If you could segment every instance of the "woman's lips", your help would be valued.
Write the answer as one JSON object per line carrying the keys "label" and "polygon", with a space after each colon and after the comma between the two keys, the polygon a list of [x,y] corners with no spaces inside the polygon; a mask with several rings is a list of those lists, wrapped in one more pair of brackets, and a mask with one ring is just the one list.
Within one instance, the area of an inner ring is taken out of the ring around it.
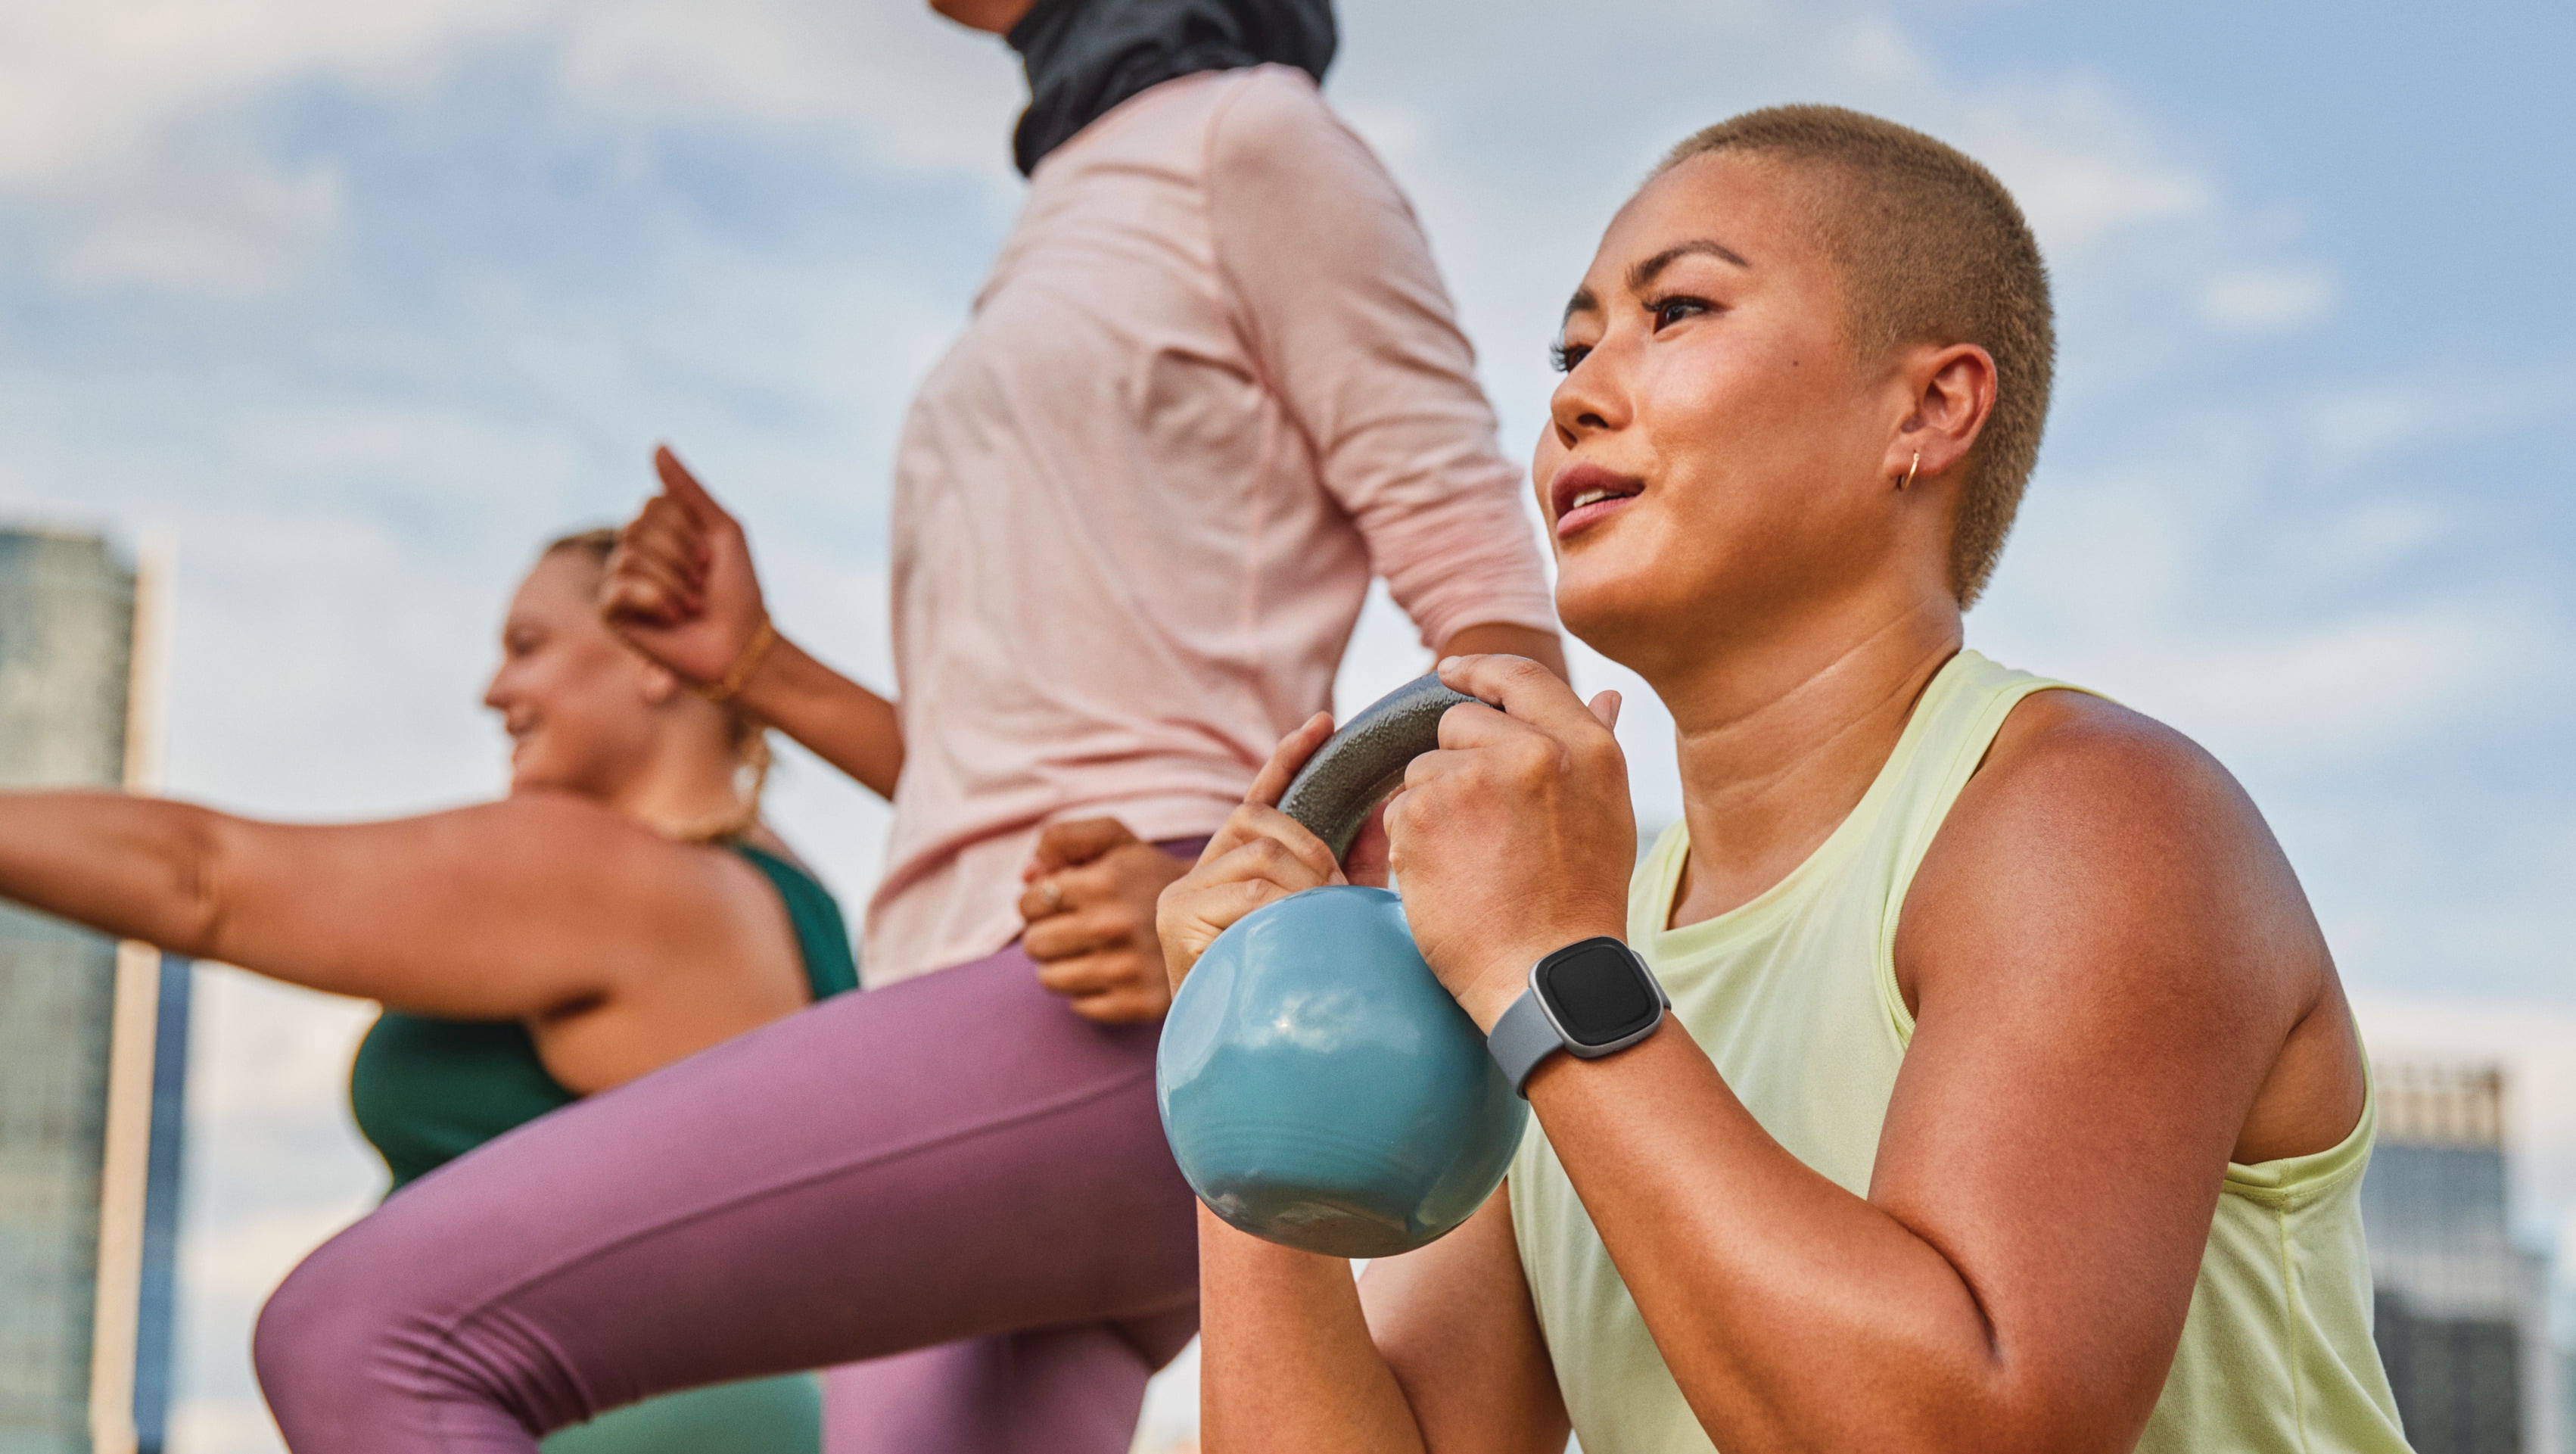
{"label": "woman's lips", "polygon": [[1636,497],[1632,495],[1610,495],[1577,505],[1560,515],[1556,523],[1556,535],[1560,540],[1567,539],[1605,519],[1633,501]]}
{"label": "woman's lips", "polygon": [[1619,475],[1596,464],[1583,462],[1566,465],[1551,482],[1550,495],[1556,513],[1555,534],[1562,541],[1608,518],[1643,492],[1643,481]]}

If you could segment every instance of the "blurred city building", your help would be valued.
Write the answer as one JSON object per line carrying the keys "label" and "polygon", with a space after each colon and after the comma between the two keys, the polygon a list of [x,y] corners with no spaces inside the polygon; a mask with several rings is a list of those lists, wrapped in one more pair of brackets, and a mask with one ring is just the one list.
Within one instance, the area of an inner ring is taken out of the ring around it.
{"label": "blurred city building", "polygon": [[2376,1067],[2379,1102],[2378,1142],[2361,1193],[2376,1293],[2376,1339],[2409,1439],[2419,1454],[2557,1454],[2564,1401],[2559,1360],[2548,1336],[2546,1260],[2513,1244],[2508,1227],[2503,1074],[2496,1067],[2394,1062]]}
{"label": "blurred city building", "polygon": [[[159,1454],[167,1405],[189,966],[0,902],[0,1454]],[[97,537],[35,530],[0,530],[0,787],[155,787],[154,605],[159,572],[128,569]]]}
{"label": "blurred city building", "polygon": [[2561,1454],[2576,1454],[2576,1350],[2561,1349],[2557,1354],[2558,1382],[2558,1435]]}

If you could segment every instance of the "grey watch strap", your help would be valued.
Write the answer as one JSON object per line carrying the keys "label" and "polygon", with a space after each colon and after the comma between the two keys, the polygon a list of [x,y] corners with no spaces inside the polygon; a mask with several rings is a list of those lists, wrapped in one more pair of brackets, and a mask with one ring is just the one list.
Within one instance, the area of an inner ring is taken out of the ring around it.
{"label": "grey watch strap", "polygon": [[1516,1092],[1526,1095],[1525,1082],[1547,1055],[1568,1048],[1561,1034],[1547,1014],[1534,989],[1525,989],[1499,1018],[1488,1035],[1488,1049]]}

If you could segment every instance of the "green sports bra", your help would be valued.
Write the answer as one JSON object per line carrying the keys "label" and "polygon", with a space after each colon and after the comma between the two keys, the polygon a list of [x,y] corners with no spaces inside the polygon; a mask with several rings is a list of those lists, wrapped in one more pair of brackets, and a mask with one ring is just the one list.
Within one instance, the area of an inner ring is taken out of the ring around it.
{"label": "green sports bra", "polygon": [[[364,1037],[353,1065],[350,1094],[356,1125],[388,1165],[394,1191],[491,1139],[580,1098],[549,1075],[525,1026],[519,1021],[464,1021],[433,1018],[387,1010]],[[727,845],[770,879],[787,909],[814,1000],[859,987],[844,919],[832,894],[801,868],[749,844]]]}

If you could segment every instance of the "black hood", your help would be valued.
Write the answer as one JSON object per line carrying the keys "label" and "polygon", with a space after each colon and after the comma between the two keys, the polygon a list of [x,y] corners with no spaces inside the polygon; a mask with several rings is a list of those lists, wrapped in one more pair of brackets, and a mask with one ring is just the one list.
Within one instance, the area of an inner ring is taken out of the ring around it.
{"label": "black hood", "polygon": [[1278,62],[1304,70],[1320,82],[1335,53],[1337,33],[1330,0],[1039,0],[1006,37],[1024,60],[1033,99],[1015,129],[1014,150],[1019,171],[1029,174],[1048,153],[1117,104],[1163,81],[1200,72]]}

